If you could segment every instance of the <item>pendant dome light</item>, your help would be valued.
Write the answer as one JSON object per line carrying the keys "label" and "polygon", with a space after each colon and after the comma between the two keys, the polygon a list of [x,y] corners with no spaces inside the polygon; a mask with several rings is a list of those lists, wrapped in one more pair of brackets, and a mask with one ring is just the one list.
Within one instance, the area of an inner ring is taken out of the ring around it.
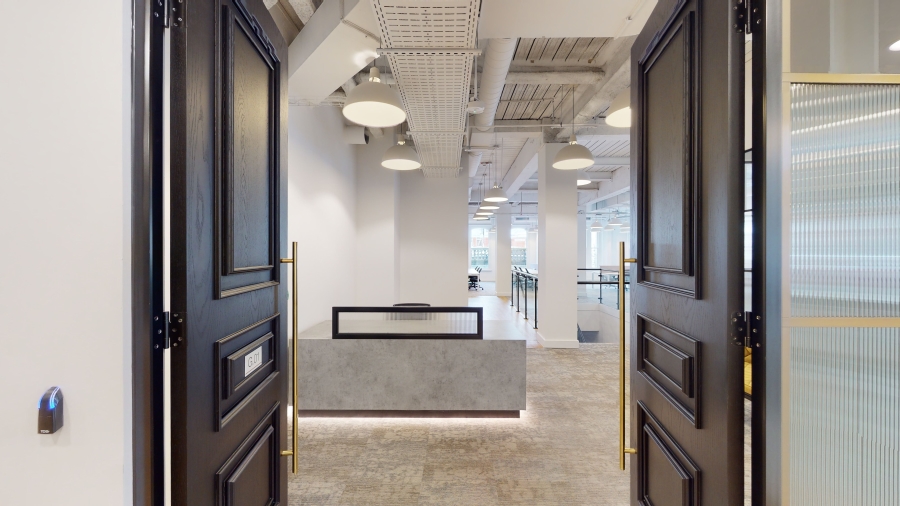
{"label": "pendant dome light", "polygon": [[481,216],[477,215],[472,218],[472,219],[476,221],[484,221],[490,219],[486,216]]}
{"label": "pendant dome light", "polygon": [[[484,195],[483,188],[484,182],[482,181],[479,185],[479,191],[481,198],[481,204],[478,208],[478,211],[492,211],[497,210],[501,207],[497,203],[484,201]],[[483,180],[487,176],[483,174],[482,176]]]}
{"label": "pendant dome light", "polygon": [[572,134],[570,137],[569,144],[560,150],[556,155],[553,161],[552,166],[557,169],[562,170],[576,170],[588,168],[594,165],[594,158],[590,150],[585,147],[578,144],[575,134],[575,113],[574,84],[572,90],[573,105],[572,122]]}
{"label": "pendant dome light", "polygon": [[488,202],[505,202],[509,200],[501,188],[494,186],[486,193],[484,200]]}
{"label": "pendant dome light", "polygon": [[606,114],[606,123],[614,127],[627,128],[631,127],[632,117],[632,112],[630,106],[630,89],[625,89],[613,100]]}
{"label": "pendant dome light", "polygon": [[403,135],[399,133],[396,145],[387,149],[383,157],[382,166],[389,169],[396,170],[414,170],[420,168],[422,165],[419,160],[417,152],[410,146],[406,144]]}
{"label": "pendant dome light", "polygon": [[589,184],[592,182],[591,180],[585,172],[581,171],[579,171],[576,181],[577,186],[584,186]]}
{"label": "pendant dome light", "polygon": [[599,219],[595,218],[590,227],[591,231],[598,231],[603,230],[603,226],[600,222]]}
{"label": "pendant dome light", "polygon": [[342,113],[347,119],[355,123],[369,127],[384,128],[398,125],[406,120],[406,114],[403,108],[400,96],[396,90],[381,82],[378,68],[373,66],[370,70],[369,81],[356,86],[348,95]]}
{"label": "pendant dome light", "polygon": [[608,223],[610,226],[615,227],[619,227],[623,225],[623,223],[621,219],[620,220],[618,216],[614,216]]}

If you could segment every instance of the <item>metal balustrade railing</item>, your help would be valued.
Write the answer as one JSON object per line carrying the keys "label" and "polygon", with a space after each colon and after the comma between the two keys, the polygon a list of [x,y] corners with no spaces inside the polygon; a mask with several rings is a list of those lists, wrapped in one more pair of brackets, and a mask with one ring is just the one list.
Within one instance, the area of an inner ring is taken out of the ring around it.
{"label": "metal balustrade railing", "polygon": [[534,301],[533,328],[537,330],[538,302],[538,278],[537,274],[526,272],[515,267],[511,271],[511,291],[514,295],[511,298],[511,307],[516,306],[516,313],[520,312],[520,305],[521,299],[524,293],[524,318],[528,321],[528,294],[529,288],[533,290],[534,294]]}
{"label": "metal balustrade railing", "polygon": [[[619,283],[619,274],[618,270],[605,268],[578,268],[578,272],[591,272],[599,275],[599,279],[585,280],[576,281],[578,285],[600,285],[601,288],[598,299],[602,304],[603,298],[603,286],[608,285],[616,287],[616,306],[618,309],[619,299],[618,295]],[[626,292],[630,283],[630,277],[627,271],[624,278],[625,285]]]}

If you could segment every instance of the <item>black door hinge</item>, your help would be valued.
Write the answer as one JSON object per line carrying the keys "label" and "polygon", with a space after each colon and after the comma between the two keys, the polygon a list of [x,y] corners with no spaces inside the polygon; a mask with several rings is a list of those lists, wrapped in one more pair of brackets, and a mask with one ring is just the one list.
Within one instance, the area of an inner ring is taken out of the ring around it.
{"label": "black door hinge", "polygon": [[168,349],[170,346],[177,347],[184,343],[184,339],[187,319],[185,313],[173,313],[165,312],[154,318],[154,328],[153,345],[156,350]]}
{"label": "black door hinge", "polygon": [[732,344],[738,346],[754,348],[761,348],[761,316],[750,312],[734,312],[731,316],[731,322],[732,330],[731,332]]}
{"label": "black door hinge", "polygon": [[164,28],[177,27],[183,25],[184,13],[184,0],[151,0],[153,7],[153,16]]}
{"label": "black door hinge", "polygon": [[178,312],[176,313],[172,313],[168,321],[168,336],[171,347],[178,347],[184,344],[187,321],[186,313],[182,312]]}
{"label": "black door hinge", "polygon": [[762,22],[761,14],[757,2],[760,0],[733,0],[734,20],[734,29],[739,33],[753,34],[755,28],[760,26]]}

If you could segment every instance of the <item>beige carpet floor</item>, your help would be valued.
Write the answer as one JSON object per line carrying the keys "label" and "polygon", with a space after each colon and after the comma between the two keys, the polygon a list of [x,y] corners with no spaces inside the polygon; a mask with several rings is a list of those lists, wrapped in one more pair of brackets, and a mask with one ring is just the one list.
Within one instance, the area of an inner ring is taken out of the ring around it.
{"label": "beige carpet floor", "polygon": [[289,475],[289,506],[310,505],[613,505],[628,504],[629,472],[618,470],[618,424],[617,411],[618,361],[617,346],[606,344],[584,344],[577,350],[531,348],[527,349],[527,409],[519,419],[349,419],[329,418],[301,419],[299,426],[301,464],[298,475]]}

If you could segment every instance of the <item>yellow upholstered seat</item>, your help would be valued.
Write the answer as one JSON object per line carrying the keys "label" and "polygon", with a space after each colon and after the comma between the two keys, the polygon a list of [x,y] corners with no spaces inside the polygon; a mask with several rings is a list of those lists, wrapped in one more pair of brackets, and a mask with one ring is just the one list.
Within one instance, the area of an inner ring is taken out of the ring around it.
{"label": "yellow upholstered seat", "polygon": [[752,351],[750,347],[745,347],[744,352],[744,393],[748,396],[752,395]]}

